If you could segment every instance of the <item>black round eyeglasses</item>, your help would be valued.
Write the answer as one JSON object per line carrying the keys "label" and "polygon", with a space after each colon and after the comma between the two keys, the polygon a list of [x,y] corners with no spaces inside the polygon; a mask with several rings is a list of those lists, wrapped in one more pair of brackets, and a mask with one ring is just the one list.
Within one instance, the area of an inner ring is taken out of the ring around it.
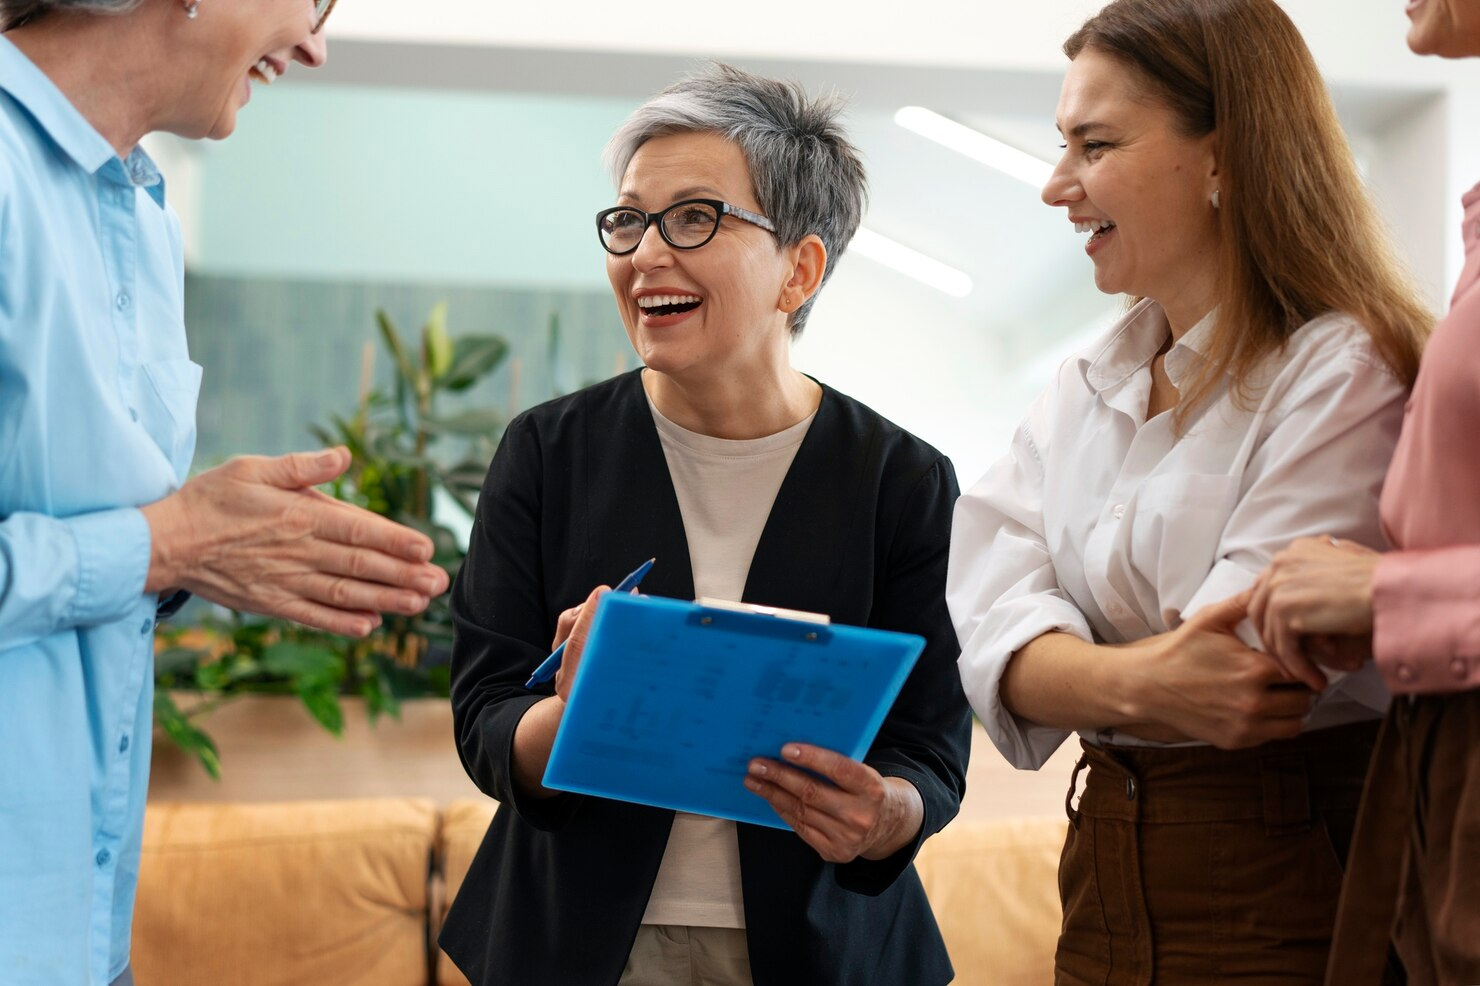
{"label": "black round eyeglasses", "polygon": [[775,225],[765,216],[713,199],[688,199],[673,204],[658,212],[651,213],[629,206],[614,207],[599,212],[596,217],[598,236],[604,249],[614,255],[626,255],[636,250],[649,226],[656,222],[663,240],[676,249],[695,249],[708,243],[717,233],[722,217],[729,215],[774,233]]}

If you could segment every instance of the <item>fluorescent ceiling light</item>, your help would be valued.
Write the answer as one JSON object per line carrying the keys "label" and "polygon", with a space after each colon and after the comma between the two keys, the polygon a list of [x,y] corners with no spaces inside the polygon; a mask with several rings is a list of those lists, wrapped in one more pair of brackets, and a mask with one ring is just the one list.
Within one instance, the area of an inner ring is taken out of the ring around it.
{"label": "fluorescent ceiling light", "polygon": [[972,281],[967,274],[902,244],[865,228],[859,228],[848,248],[953,297],[964,297],[972,291]]}
{"label": "fluorescent ceiling light", "polygon": [[898,125],[1031,185],[1041,189],[1052,175],[1053,165],[1021,150],[923,107],[906,106],[896,112],[894,119]]}

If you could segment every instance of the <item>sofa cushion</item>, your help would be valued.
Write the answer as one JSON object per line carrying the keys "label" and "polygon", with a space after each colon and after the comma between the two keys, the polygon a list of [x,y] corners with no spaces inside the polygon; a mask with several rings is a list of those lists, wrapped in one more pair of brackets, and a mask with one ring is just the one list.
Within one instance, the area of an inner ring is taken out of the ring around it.
{"label": "sofa cushion", "polygon": [[137,980],[150,986],[324,986],[423,986],[428,980],[427,880],[437,827],[437,812],[430,800],[377,799],[271,804],[149,804],[146,815],[132,951]]}
{"label": "sofa cushion", "polygon": [[[1053,982],[1053,956],[1060,928],[1061,912],[1057,891],[1057,867],[1065,835],[1066,821],[1049,816],[1022,819],[958,820],[926,842],[915,864],[941,928],[957,974],[955,986],[1047,986]],[[460,887],[497,806],[486,800],[456,800],[445,809],[439,849],[445,881],[444,901],[450,902]],[[438,986],[467,986],[468,981],[439,951]],[[438,917],[445,917],[446,903],[438,909]]]}
{"label": "sofa cushion", "polygon": [[915,864],[940,926],[957,973],[955,986],[1047,986],[1054,981],[1053,959],[1062,918],[1057,889],[1057,870],[1068,823],[1062,818],[1048,817],[983,821],[957,820],[924,844]]}

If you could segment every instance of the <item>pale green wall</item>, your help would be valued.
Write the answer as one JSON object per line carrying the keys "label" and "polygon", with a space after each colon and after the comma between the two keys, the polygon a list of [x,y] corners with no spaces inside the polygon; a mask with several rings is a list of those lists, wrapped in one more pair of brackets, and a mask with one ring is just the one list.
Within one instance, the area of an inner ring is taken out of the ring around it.
{"label": "pale green wall", "polygon": [[205,148],[200,160],[199,244],[196,273],[367,281],[377,280],[554,287],[605,288],[604,259],[594,233],[594,212],[610,203],[614,194],[598,160],[606,139],[634,105],[631,101],[554,98],[514,94],[283,84],[258,91],[241,113],[237,133],[225,142]]}
{"label": "pale green wall", "polygon": [[[201,146],[195,161],[195,235],[187,289],[187,318],[192,354],[206,368],[199,418],[198,468],[242,452],[274,454],[312,445],[306,426],[355,407],[362,344],[376,339],[372,312],[385,307],[410,335],[435,301],[449,301],[449,331],[501,334],[510,343],[510,361],[485,384],[461,400],[515,411],[637,364],[614,307],[593,217],[614,198],[598,157],[607,138],[633,106],[627,102],[323,85],[281,85],[256,91],[230,141]],[[561,319],[560,346],[551,352],[548,329],[551,314]],[[381,352],[375,382],[387,387],[389,370]]]}

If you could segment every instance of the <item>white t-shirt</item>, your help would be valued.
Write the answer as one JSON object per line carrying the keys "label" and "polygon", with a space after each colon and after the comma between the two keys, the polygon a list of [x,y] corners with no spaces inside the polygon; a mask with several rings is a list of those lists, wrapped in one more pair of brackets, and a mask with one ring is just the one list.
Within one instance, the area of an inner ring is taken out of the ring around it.
{"label": "white t-shirt", "polygon": [[[696,595],[740,601],[754,553],[780,487],[816,413],[779,433],[753,440],[725,440],[692,432],[665,418],[649,401],[678,501],[688,545]],[[642,922],[648,924],[741,928],[745,926],[736,828],[734,822],[678,812]]]}

